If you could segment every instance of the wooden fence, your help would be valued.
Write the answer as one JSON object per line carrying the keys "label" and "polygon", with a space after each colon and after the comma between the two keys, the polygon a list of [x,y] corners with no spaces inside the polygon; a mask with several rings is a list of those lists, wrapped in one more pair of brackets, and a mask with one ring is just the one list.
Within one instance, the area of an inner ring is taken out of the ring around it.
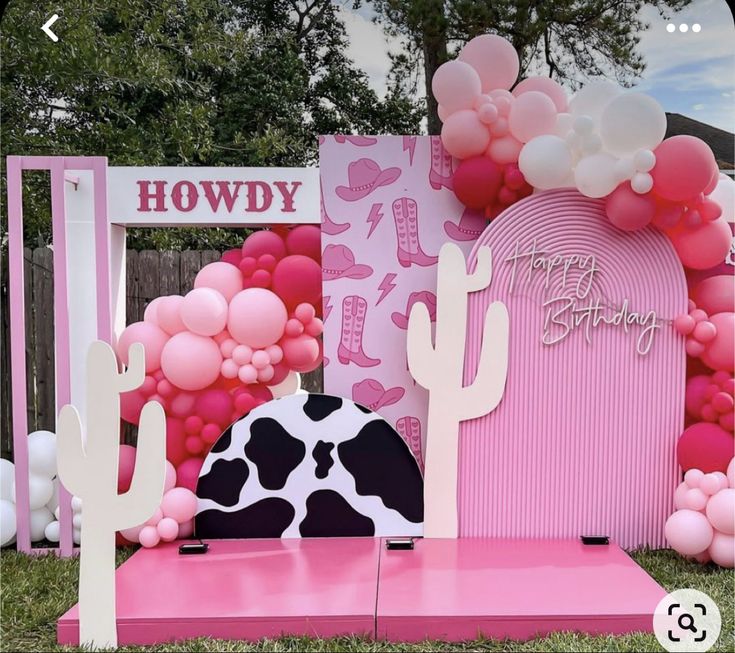
{"label": "wooden fence", "polygon": [[[54,376],[53,264],[51,248],[25,249],[26,358],[29,431],[40,429],[53,430],[55,425]],[[169,294],[184,294],[193,287],[194,278],[201,267],[220,258],[220,253],[212,250],[166,251],[145,250],[141,251],[127,250],[126,307],[128,324],[143,319],[145,305],[156,297]],[[0,450],[3,458],[12,458],[12,429],[10,372],[9,285],[7,270],[7,256],[2,257],[2,282],[0,286],[0,405]],[[322,368],[301,376],[304,389],[317,392],[322,390]],[[129,440],[134,432],[126,430],[125,440]]]}

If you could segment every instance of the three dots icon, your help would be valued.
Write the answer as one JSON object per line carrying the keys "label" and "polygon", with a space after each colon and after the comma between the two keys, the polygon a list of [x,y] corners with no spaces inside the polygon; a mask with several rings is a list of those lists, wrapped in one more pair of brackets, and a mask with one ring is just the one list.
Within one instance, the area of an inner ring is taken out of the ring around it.
{"label": "three dots icon", "polygon": [[[687,23],[683,23],[678,25],[678,29],[681,33],[685,33],[689,31],[690,27]],[[666,27],[667,32],[672,33],[677,30],[677,26],[673,23],[668,23]],[[701,25],[697,23],[691,24],[691,31],[698,34],[701,30]]]}

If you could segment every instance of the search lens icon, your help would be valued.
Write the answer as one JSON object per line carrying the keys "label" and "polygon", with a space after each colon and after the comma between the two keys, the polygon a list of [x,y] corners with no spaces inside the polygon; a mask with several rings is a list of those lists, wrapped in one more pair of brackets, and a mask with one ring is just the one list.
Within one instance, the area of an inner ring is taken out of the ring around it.
{"label": "search lens icon", "polygon": [[693,616],[687,613],[683,613],[678,618],[678,625],[680,629],[684,630],[688,630],[694,633],[698,632],[694,624],[694,620]]}

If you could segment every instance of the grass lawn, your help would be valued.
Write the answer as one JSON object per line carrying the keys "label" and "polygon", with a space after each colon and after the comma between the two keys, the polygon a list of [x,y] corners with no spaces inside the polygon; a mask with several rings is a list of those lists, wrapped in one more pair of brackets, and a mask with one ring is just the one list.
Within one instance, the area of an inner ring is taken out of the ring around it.
{"label": "grass lawn", "polygon": [[[54,557],[30,558],[10,551],[0,554],[0,651],[42,651],[77,650],[56,645],[55,620],[76,601],[78,564],[74,559],[61,560]],[[130,647],[118,649],[122,651],[331,651],[648,651],[661,650],[653,635],[637,634],[620,637],[593,637],[562,633],[553,636],[520,643],[509,641],[479,640],[458,644],[431,642],[410,645],[350,638],[323,640],[300,638],[284,638],[276,640],[264,640],[255,644],[207,639],[190,640],[184,643],[151,647]],[[635,560],[667,589],[696,588],[709,594],[718,605],[723,617],[722,631],[714,651],[735,651],[735,576],[733,572],[689,562],[670,551],[634,553]],[[120,563],[129,554],[120,553]]]}

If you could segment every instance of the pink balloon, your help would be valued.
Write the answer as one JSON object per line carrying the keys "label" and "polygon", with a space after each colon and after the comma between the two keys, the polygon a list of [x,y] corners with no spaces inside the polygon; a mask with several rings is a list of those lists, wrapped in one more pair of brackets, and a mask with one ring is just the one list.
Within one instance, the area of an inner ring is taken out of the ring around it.
{"label": "pink balloon", "polygon": [[472,109],[476,100],[479,96],[481,91],[481,83],[479,75],[472,66],[463,61],[453,60],[445,63],[438,67],[432,79],[432,92],[437,101],[448,115],[462,109]]}
{"label": "pink balloon", "polygon": [[139,533],[139,541],[142,546],[146,548],[150,548],[155,547],[159,543],[161,539],[155,526],[144,526]]}
{"label": "pink balloon", "polygon": [[181,318],[180,311],[181,305],[183,301],[183,297],[179,295],[171,295],[162,298],[156,313],[159,326],[171,336],[187,330]]}
{"label": "pink balloon", "polygon": [[169,381],[183,390],[199,390],[210,385],[219,377],[222,358],[218,345],[211,338],[187,332],[177,334],[170,339],[164,348],[161,357],[161,368]]}
{"label": "pink balloon", "polygon": [[719,532],[715,532],[713,536],[712,542],[708,550],[709,556],[714,563],[724,568],[731,568],[735,567],[735,536]]}
{"label": "pink balloon", "polygon": [[228,303],[243,287],[243,279],[239,268],[229,263],[222,261],[217,261],[204,266],[195,277],[194,288],[210,288],[219,292]]}
{"label": "pink balloon", "polygon": [[517,97],[511,106],[509,116],[509,125],[511,134],[521,142],[526,143],[536,137],[545,134],[553,134],[555,130],[557,111],[554,103],[548,95],[537,91],[528,91]]}
{"label": "pink balloon", "polygon": [[309,371],[317,365],[320,357],[319,342],[314,338],[303,333],[302,335],[295,338],[286,338],[281,343],[284,355],[284,360],[291,369],[298,372],[302,372]]}
{"label": "pink balloon", "polygon": [[179,525],[177,521],[169,517],[165,517],[157,524],[156,529],[161,540],[165,542],[170,542],[176,539],[179,533]]}
{"label": "pink balloon", "polygon": [[155,511],[151,517],[144,523],[144,527],[146,525],[156,526],[163,517],[162,511],[159,506]]}
{"label": "pink balloon", "polygon": [[271,287],[273,292],[280,298],[289,310],[293,310],[300,304],[304,302],[315,305],[321,303],[322,293],[322,272],[320,264],[305,255],[289,255],[279,261],[272,273]]}
{"label": "pink balloon", "polygon": [[194,521],[193,519],[179,525],[178,539],[185,539],[189,538],[193,535],[194,531]]}
{"label": "pink balloon", "polygon": [[656,209],[656,202],[650,194],[638,194],[632,190],[629,182],[625,182],[617,187],[606,199],[606,213],[612,224],[618,228],[627,231],[634,231],[646,227],[653,219]]}
{"label": "pink balloon", "polygon": [[236,249],[231,249],[224,252],[223,253],[220,260],[224,262],[239,268],[239,264],[242,258],[241,247]]}
{"label": "pink balloon", "polygon": [[705,392],[707,388],[711,383],[711,378],[707,375],[697,375],[687,380],[685,398],[685,403],[687,412],[693,419],[701,419],[701,411],[707,400],[705,396]]}
{"label": "pink balloon", "polygon": [[167,460],[166,463],[166,469],[164,487],[164,493],[176,486],[176,471],[172,463]]}
{"label": "pink balloon", "polygon": [[[219,334],[224,328],[227,322],[228,306],[224,296],[216,290],[206,287],[198,287],[186,294],[181,305],[181,318],[188,329],[194,333],[205,336],[213,336]],[[228,269],[233,267],[229,264]]]}
{"label": "pink balloon", "polygon": [[531,91],[535,91],[543,93],[551,99],[555,106],[557,112],[562,113],[567,111],[568,105],[568,101],[566,93],[562,86],[554,80],[549,77],[538,76],[527,78],[521,81],[512,91],[513,95],[517,97],[524,93]]}
{"label": "pink balloon", "polygon": [[230,418],[234,408],[233,400],[230,394],[224,390],[212,389],[204,392],[198,397],[195,408],[197,416],[206,423],[213,423],[218,425],[223,428],[230,423]]}
{"label": "pink balloon", "polygon": [[686,556],[696,555],[706,550],[711,544],[713,537],[713,530],[706,516],[700,512],[685,509],[674,512],[668,519],[665,525],[665,536],[671,547],[679,553]]}
{"label": "pink balloon", "polygon": [[195,516],[197,509],[197,499],[195,494],[191,491],[182,487],[176,487],[164,494],[161,505],[164,517],[169,517],[180,523],[186,522]]}
{"label": "pink balloon", "polygon": [[124,421],[137,425],[139,421],[141,410],[147,401],[147,397],[140,391],[137,390],[120,394],[120,401],[121,417]]}
{"label": "pink balloon", "polygon": [[735,312],[735,275],[730,274],[728,275],[717,275],[709,277],[700,282],[694,289],[692,294],[692,298],[698,306],[710,314],[725,312]]}
{"label": "pink balloon", "polygon": [[229,307],[228,328],[233,337],[239,342],[254,348],[263,348],[276,343],[283,335],[288,316],[285,305],[277,295],[269,290],[260,288],[251,288],[240,292],[232,299]]}
{"label": "pink balloon", "polygon": [[196,399],[196,395],[188,392],[181,392],[175,396],[170,403],[170,414],[176,417],[182,418],[188,416],[191,412],[194,406]]}
{"label": "pink balloon", "polygon": [[477,72],[481,81],[481,89],[483,93],[498,89],[510,89],[517,79],[519,68],[519,60],[516,50],[508,41],[497,35],[485,34],[476,37],[469,41],[461,50],[458,59],[471,65]]}
{"label": "pink balloon", "polygon": [[695,469],[707,473],[718,471],[725,471],[735,452],[735,445],[732,434],[726,431],[718,425],[708,422],[700,422],[687,427],[680,437],[677,444],[677,455],[679,464],[683,470],[690,470]]}
{"label": "pink balloon", "polygon": [[700,488],[690,488],[679,498],[680,508],[698,511],[703,511],[707,503],[708,497]]}
{"label": "pink balloon", "polygon": [[668,232],[676,251],[684,266],[697,270],[702,270],[713,267],[724,261],[729,250],[732,239],[732,233],[728,224],[721,218],[711,222],[704,223],[692,228],[680,227]]}
{"label": "pink balloon", "polygon": [[729,535],[735,535],[735,489],[731,488],[726,488],[719,491],[710,498],[706,507],[706,515],[713,527],[717,530]]}
{"label": "pink balloon", "polygon": [[122,444],[119,450],[118,477],[118,492],[121,493],[127,492],[130,487],[135,467],[136,451],[134,446]]}
{"label": "pink balloon", "polygon": [[149,302],[144,311],[144,321],[157,325],[158,325],[158,316],[157,312],[160,305],[165,299],[165,297],[158,297]]}
{"label": "pink balloon", "polygon": [[321,228],[317,225],[300,225],[291,229],[285,237],[286,248],[289,255],[302,255],[311,258],[317,262],[321,260]]}
{"label": "pink balloon", "polygon": [[483,154],[490,142],[490,134],[486,125],[481,122],[476,111],[464,109],[451,114],[443,124],[441,135],[442,142],[445,148],[451,155],[461,159],[465,159]]}
{"label": "pink balloon", "polygon": [[704,363],[713,370],[721,370],[729,372],[735,371],[735,312],[713,314],[708,320],[715,326],[717,332],[715,338],[707,343],[701,358]]}
{"label": "pink balloon", "polygon": [[654,182],[653,190],[656,195],[665,199],[676,201],[684,201],[692,199],[704,191],[710,181],[713,169],[717,167],[714,156],[708,145],[696,137],[687,135],[677,135],[662,141],[654,151],[657,162],[650,173]]}
{"label": "pink balloon", "polygon": [[735,457],[729,463],[726,472],[726,476],[728,480],[729,487],[735,488]]}
{"label": "pink balloon", "polygon": [[159,369],[162,351],[170,337],[160,328],[154,324],[147,322],[138,322],[130,325],[122,333],[117,344],[118,357],[124,365],[128,365],[128,357],[129,347],[136,342],[143,344],[145,351],[145,372],[152,372]]}
{"label": "pink balloon", "polygon": [[286,246],[280,235],[274,231],[270,230],[262,230],[251,233],[246,239],[242,248],[242,253],[243,257],[252,257],[256,259],[265,254],[270,254],[278,261],[286,255]]}
{"label": "pink balloon", "polygon": [[177,482],[179,487],[185,488],[195,493],[199,475],[203,462],[202,458],[188,458],[181,463],[177,469]]}
{"label": "pink balloon", "polygon": [[121,529],[120,533],[125,539],[132,543],[139,543],[139,535],[143,527],[142,525],[131,528],[122,530]]}
{"label": "pink balloon", "polygon": [[487,156],[496,163],[503,165],[517,162],[521,151],[523,147],[522,143],[510,134],[506,136],[492,139],[486,151]]}

